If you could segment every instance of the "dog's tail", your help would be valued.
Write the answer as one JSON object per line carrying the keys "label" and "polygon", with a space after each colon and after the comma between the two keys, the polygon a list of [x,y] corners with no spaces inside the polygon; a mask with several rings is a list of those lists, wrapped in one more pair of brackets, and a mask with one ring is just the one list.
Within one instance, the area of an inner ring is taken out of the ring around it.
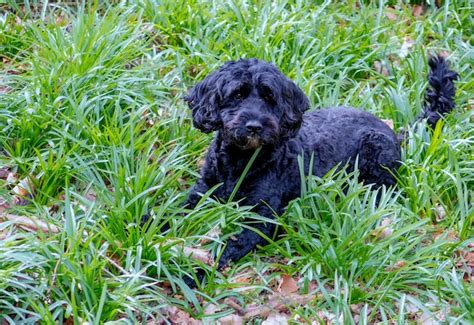
{"label": "dog's tail", "polygon": [[[428,77],[428,88],[425,95],[425,100],[422,113],[418,117],[415,123],[426,119],[428,125],[433,129],[435,128],[438,121],[453,110],[455,106],[454,100],[455,92],[455,88],[454,81],[459,78],[457,73],[449,69],[449,65],[445,58],[440,55],[430,57],[428,63],[430,67],[430,71]],[[406,130],[401,129],[397,136],[400,143],[405,142],[407,134]]]}
{"label": "dog's tail", "polygon": [[453,109],[455,105],[454,101],[455,89],[454,80],[458,79],[458,74],[450,69],[447,61],[442,56],[438,55],[430,58],[429,61],[430,71],[428,77],[429,88],[427,90],[425,97],[425,102],[423,111],[418,118],[418,120],[426,119],[428,124],[431,128],[435,127],[437,122],[444,116],[450,113]]}

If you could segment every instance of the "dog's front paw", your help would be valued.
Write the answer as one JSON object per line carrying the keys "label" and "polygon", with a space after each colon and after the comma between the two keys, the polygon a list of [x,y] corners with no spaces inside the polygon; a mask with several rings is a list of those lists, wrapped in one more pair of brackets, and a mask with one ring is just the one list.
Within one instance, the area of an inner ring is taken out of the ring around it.
{"label": "dog's front paw", "polygon": [[[183,279],[184,283],[191,289],[194,289],[198,287],[198,283],[201,284],[205,274],[204,275],[204,270],[200,269],[196,271],[195,277],[191,277],[190,275],[186,275]],[[197,283],[196,281],[197,279]]]}
{"label": "dog's front paw", "polygon": [[151,216],[151,214],[149,213],[145,213],[147,214],[142,215],[140,223],[140,227],[142,227],[142,229],[149,220],[150,220]]}

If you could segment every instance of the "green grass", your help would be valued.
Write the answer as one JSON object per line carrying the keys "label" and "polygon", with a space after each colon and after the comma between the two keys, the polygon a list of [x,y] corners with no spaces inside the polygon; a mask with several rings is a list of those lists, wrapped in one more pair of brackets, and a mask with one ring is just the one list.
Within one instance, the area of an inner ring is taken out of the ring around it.
{"label": "green grass", "polygon": [[[466,280],[473,271],[460,256],[474,248],[474,121],[472,116],[473,72],[472,4],[468,0],[447,1],[440,9],[431,4],[420,18],[414,18],[409,4],[392,4],[395,17],[387,17],[384,1],[335,3],[328,1],[139,1],[90,1],[83,5],[33,2],[0,4],[0,167],[20,179],[29,179],[33,190],[21,206],[13,190],[17,182],[2,176],[0,180],[0,200],[10,205],[3,213],[32,217],[58,226],[60,233],[27,232],[5,219],[0,219],[0,320],[7,323],[103,323],[107,321],[138,323],[166,317],[166,307],[172,305],[208,323],[235,311],[224,303],[225,298],[235,298],[242,306],[264,300],[284,275],[295,277],[301,294],[315,294],[316,299],[305,306],[290,307],[289,313],[295,322],[321,321],[321,312],[334,315],[340,323],[413,322],[427,316],[450,323],[474,322],[474,284]],[[175,242],[196,246],[211,229],[221,228],[223,236],[203,246],[215,253],[221,252],[222,242],[245,227],[244,218],[261,218],[232,202],[225,204],[214,201],[209,193],[195,211],[181,209],[187,190],[199,174],[197,165],[212,137],[193,129],[187,107],[181,98],[192,85],[229,59],[257,57],[274,63],[307,93],[314,108],[338,105],[356,106],[394,122],[395,128],[408,127],[422,108],[427,70],[427,53],[448,51],[452,68],[461,75],[457,83],[456,110],[432,133],[422,124],[409,129],[409,140],[403,150],[398,187],[380,193],[380,205],[375,205],[376,191],[357,182],[355,176],[331,172],[323,178],[309,177],[304,180],[302,197],[292,202],[286,213],[275,221],[285,230],[283,236],[232,265],[224,274],[186,256]],[[193,274],[198,267],[206,269],[206,284],[192,291],[183,283],[182,275]],[[151,209],[156,217],[146,228],[138,227],[142,215]],[[204,311],[209,304],[223,307],[219,313],[208,315]],[[378,62],[388,69],[389,74],[380,74],[373,66]],[[408,39],[414,43],[405,54],[401,49]],[[244,273],[250,274],[245,284],[236,281]],[[162,233],[159,226],[169,222],[172,228]],[[382,236],[385,226],[391,233]],[[445,211],[440,219],[439,206]]]}

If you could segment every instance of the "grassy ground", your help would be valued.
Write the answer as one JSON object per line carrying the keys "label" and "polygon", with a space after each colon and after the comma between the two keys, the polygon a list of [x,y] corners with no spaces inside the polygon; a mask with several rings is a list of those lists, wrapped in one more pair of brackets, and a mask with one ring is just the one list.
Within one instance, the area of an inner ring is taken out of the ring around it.
{"label": "grassy ground", "polygon": [[[340,4],[318,1],[175,1],[141,0],[112,5],[91,1],[86,5],[0,5],[0,319],[5,323],[102,323],[106,321],[133,323],[167,319],[175,323],[201,320],[208,323],[225,316],[226,321],[269,321],[266,306],[274,308],[271,316],[296,322],[383,323],[428,322],[474,322],[473,274],[474,266],[474,124],[472,116],[473,11],[469,0],[447,1],[444,7],[427,6],[422,13],[407,4],[359,4],[358,0]],[[353,175],[331,174],[322,179],[306,178],[303,197],[291,203],[285,215],[276,219],[286,233],[221,273],[204,263],[186,256],[183,247],[202,247],[215,252],[222,244],[211,235],[219,229],[227,238],[241,229],[243,218],[252,217],[247,208],[203,198],[200,208],[186,212],[180,207],[198,172],[198,164],[211,138],[192,128],[183,96],[188,88],[227,60],[252,56],[273,62],[308,94],[314,108],[345,104],[362,108],[394,123],[394,128],[406,127],[421,110],[427,70],[427,53],[444,51],[461,79],[457,82],[456,109],[434,133],[421,126],[410,129],[410,139],[404,149],[399,186],[382,194],[379,206],[374,205],[375,192],[355,181]],[[198,267],[206,269],[205,285],[191,291],[180,278]],[[152,209],[156,217],[148,228],[138,227],[142,214]],[[172,225],[168,232],[160,233],[159,225],[169,221]]]}

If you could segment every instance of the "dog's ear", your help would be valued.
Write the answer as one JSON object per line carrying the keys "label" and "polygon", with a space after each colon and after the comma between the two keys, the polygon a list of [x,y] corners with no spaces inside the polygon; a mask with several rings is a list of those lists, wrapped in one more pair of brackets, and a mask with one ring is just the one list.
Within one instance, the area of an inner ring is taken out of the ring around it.
{"label": "dog's ear", "polygon": [[303,119],[303,115],[305,111],[309,109],[310,105],[309,100],[302,90],[293,82],[288,79],[285,86],[283,90],[283,97],[286,104],[285,110],[282,117],[282,128],[285,129],[285,136],[289,138],[294,137],[297,133],[301,125]]}
{"label": "dog's ear", "polygon": [[192,112],[193,121],[193,125],[204,133],[208,133],[217,130],[221,128],[222,122],[218,108],[219,97],[221,93],[219,76],[222,72],[222,68],[210,74],[203,80],[193,87],[184,98]]}

